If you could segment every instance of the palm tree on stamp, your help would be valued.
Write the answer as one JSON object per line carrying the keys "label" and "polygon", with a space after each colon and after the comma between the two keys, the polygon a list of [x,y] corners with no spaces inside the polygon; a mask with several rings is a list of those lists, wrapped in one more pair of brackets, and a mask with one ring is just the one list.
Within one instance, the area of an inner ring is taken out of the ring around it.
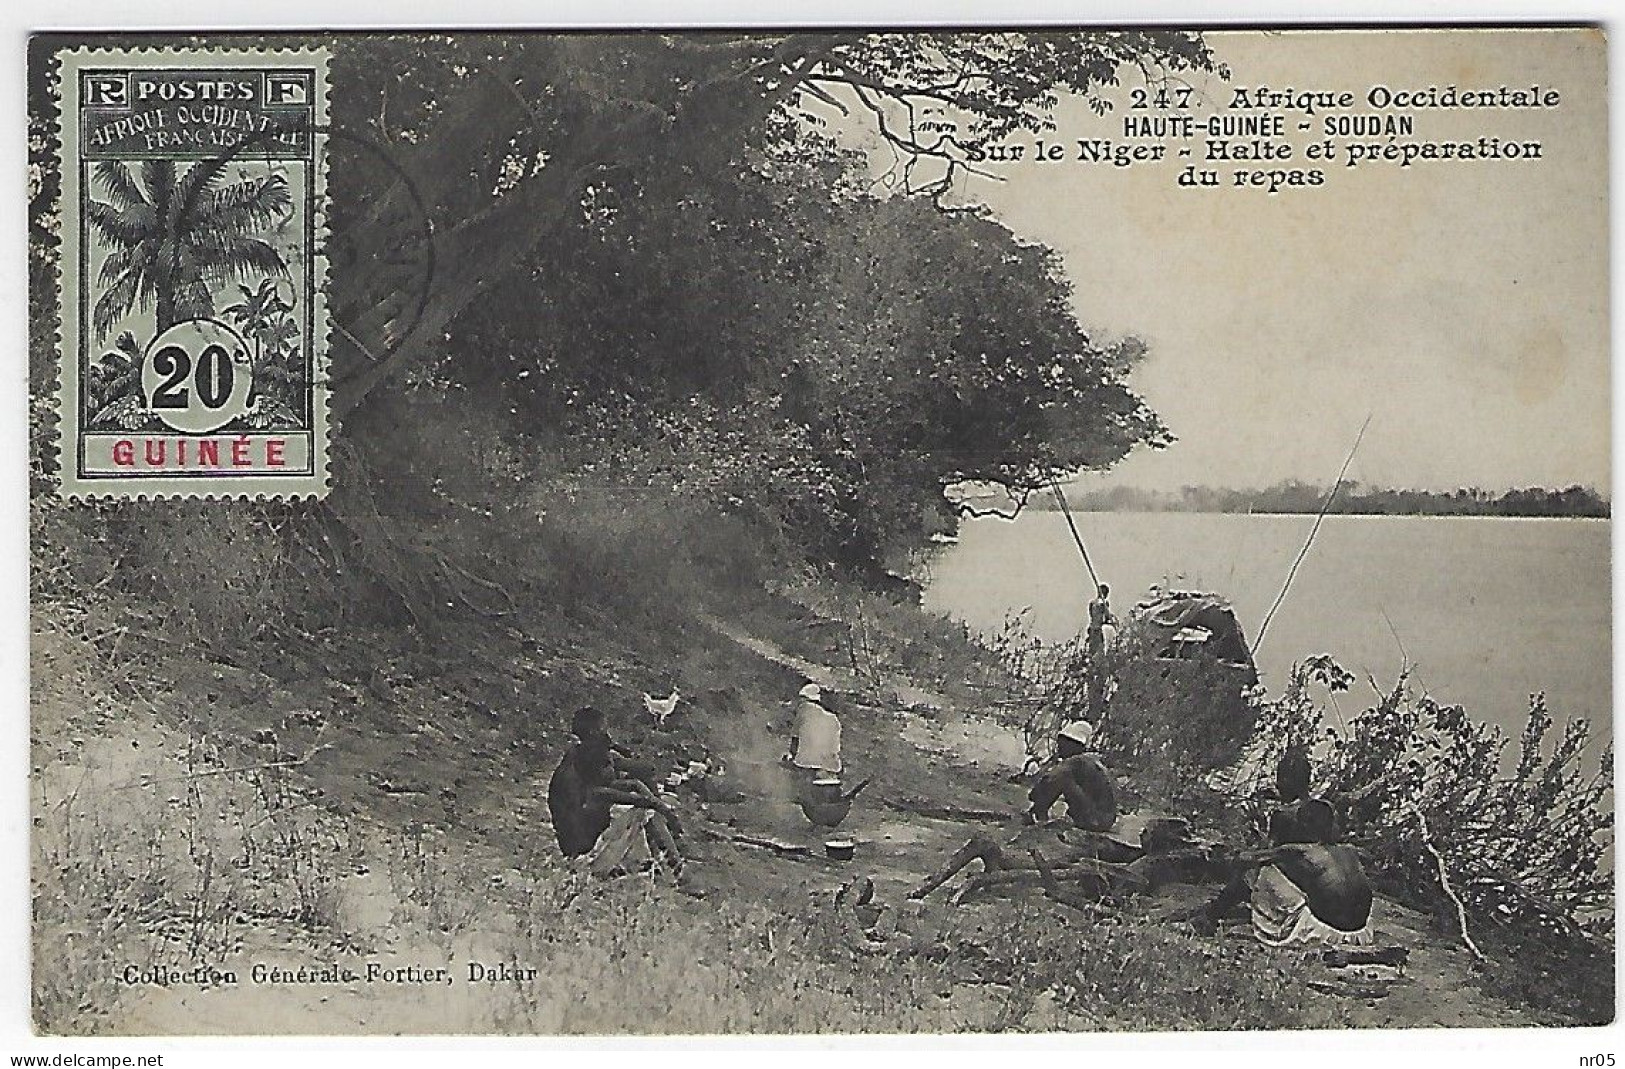
{"label": "palm tree on stamp", "polygon": [[117,160],[97,163],[93,180],[108,200],[90,200],[85,218],[108,251],[97,276],[102,291],[93,308],[93,326],[98,342],[130,311],[155,306],[156,334],[183,320],[214,315],[213,289],[229,282],[285,273],[287,265],[276,246],[262,237],[290,219],[292,204],[286,177],[278,173],[229,180],[225,175],[226,160],[208,160],[178,167],[173,160],[142,160],[137,167]]}

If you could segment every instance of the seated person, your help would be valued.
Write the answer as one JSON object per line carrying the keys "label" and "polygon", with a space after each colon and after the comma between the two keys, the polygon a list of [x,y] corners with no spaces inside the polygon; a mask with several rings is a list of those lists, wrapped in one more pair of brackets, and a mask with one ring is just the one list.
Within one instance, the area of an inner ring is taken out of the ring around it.
{"label": "seated person", "polygon": [[660,859],[675,873],[681,871],[682,859],[674,839],[682,832],[676,814],[637,773],[645,770],[630,768],[634,761],[616,757],[627,752],[612,744],[600,713],[590,706],[576,710],[571,725],[575,737],[549,781],[548,804],[561,853],[567,858],[585,858],[588,869],[598,876],[634,870],[644,862]]}
{"label": "seated person", "polygon": [[1310,793],[1312,771],[1307,749],[1301,743],[1286,748],[1278,763],[1275,775],[1276,794],[1281,801],[1289,803],[1308,797]]}
{"label": "seated person", "polygon": [[1035,774],[1035,781],[1029,793],[1030,807],[1028,815],[1033,824],[1048,820],[1052,806],[1059,800],[1065,799],[1068,817],[1074,826],[1088,831],[1105,832],[1115,824],[1118,816],[1115,784],[1110,773],[1098,756],[1088,750],[1094,729],[1087,721],[1077,721],[1067,725],[1058,733],[1055,758]]}
{"label": "seated person", "polygon": [[[1271,817],[1271,848],[1255,858],[1211,901],[1190,919],[1198,930],[1211,935],[1220,919],[1245,902],[1249,904],[1254,935],[1266,945],[1359,945],[1372,943],[1370,923],[1373,893],[1354,848],[1340,842],[1335,810],[1322,799],[1301,797],[1307,790],[1307,764],[1300,788],[1295,770],[1278,771],[1278,784],[1283,800],[1290,802]],[[1289,750],[1283,769],[1294,756]]]}
{"label": "seated person", "polygon": [[[1275,800],[1280,804],[1270,813],[1268,822],[1269,838],[1272,845],[1317,842],[1323,837],[1323,830],[1317,826],[1327,803],[1310,795],[1311,770],[1306,750],[1301,745],[1286,749],[1278,764],[1275,776]],[[1334,824],[1328,842],[1339,838],[1339,830]]]}
{"label": "seated person", "polygon": [[[1136,874],[1101,855],[1113,845],[1098,834],[1111,828],[1117,821],[1115,786],[1103,763],[1086,749],[1092,730],[1086,722],[1075,722],[1062,729],[1057,738],[1056,757],[1036,774],[1029,796],[1030,806],[1024,816],[1025,826],[1004,846],[985,835],[974,836],[948,859],[944,867],[908,894],[911,899],[923,899],[976,859],[982,861],[983,875],[1017,871],[1038,872],[1045,867],[1064,870],[1082,865],[1089,871],[1070,874],[1084,882],[1097,897],[1108,891],[1114,878],[1143,883]],[[1067,819],[1050,822],[1050,812],[1056,802],[1066,800]]]}

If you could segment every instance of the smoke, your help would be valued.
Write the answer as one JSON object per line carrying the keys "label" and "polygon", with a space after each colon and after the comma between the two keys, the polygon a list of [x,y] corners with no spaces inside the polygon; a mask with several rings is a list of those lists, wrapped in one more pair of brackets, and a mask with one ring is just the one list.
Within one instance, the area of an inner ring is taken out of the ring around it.
{"label": "smoke", "polygon": [[753,723],[748,730],[730,733],[727,747],[721,751],[727,768],[727,778],[752,796],[778,801],[793,802],[797,796],[796,783],[792,773],[783,765],[782,758],[790,750],[790,721],[787,707],[774,710],[771,717],[761,722],[759,729]]}

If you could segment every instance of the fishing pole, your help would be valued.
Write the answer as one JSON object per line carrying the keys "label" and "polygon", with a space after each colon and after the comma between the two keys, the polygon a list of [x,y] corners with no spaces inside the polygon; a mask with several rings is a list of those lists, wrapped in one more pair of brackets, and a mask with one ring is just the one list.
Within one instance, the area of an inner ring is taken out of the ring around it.
{"label": "fishing pole", "polygon": [[1093,582],[1098,589],[1100,581],[1093,566],[1081,535],[1074,521],[1064,494],[1060,487],[1058,480],[1052,477],[1051,484],[1051,490],[1056,499],[1065,520]]}
{"label": "fishing pole", "polygon": [[1329,493],[1324,501],[1306,540],[1293,562],[1281,589],[1272,605],[1264,618],[1250,651],[1255,657],[1271,621],[1282,603],[1313,541],[1343,482],[1349,467],[1359,447],[1368,426],[1374,415],[1373,411],[1365,419]]}
{"label": "fishing pole", "polygon": [[[1052,475],[1050,488],[1057,502],[1094,585],[1091,591],[1091,598],[1101,585],[1081,535],[1071,514],[1069,506],[1057,478]],[[1096,719],[1095,724],[1097,733],[1109,715],[1109,705]],[[1090,672],[1092,677],[1097,678],[1100,669],[1091,663]]]}

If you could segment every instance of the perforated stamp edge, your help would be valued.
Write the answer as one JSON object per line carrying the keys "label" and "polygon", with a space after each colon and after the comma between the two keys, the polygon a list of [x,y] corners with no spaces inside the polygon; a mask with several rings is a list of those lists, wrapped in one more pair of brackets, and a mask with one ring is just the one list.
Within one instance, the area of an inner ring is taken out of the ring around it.
{"label": "perforated stamp edge", "polygon": [[[132,46],[65,49],[51,55],[51,98],[55,111],[51,150],[60,180],[55,212],[60,227],[52,267],[56,317],[51,448],[58,494],[73,501],[94,501],[180,499],[320,499],[331,489],[329,356],[333,329],[328,306],[328,153],[320,140],[328,125],[331,88],[328,49],[313,47],[272,48]],[[78,204],[79,186],[78,149],[79,71],[91,65],[171,69],[209,66],[272,67],[307,63],[315,70],[314,149],[310,172],[312,217],[311,276],[312,333],[310,339],[311,471],[292,475],[194,475],[185,477],[139,476],[89,481],[77,477],[81,429],[79,397],[81,361],[76,342],[79,324],[78,263],[82,221],[69,206]]]}

